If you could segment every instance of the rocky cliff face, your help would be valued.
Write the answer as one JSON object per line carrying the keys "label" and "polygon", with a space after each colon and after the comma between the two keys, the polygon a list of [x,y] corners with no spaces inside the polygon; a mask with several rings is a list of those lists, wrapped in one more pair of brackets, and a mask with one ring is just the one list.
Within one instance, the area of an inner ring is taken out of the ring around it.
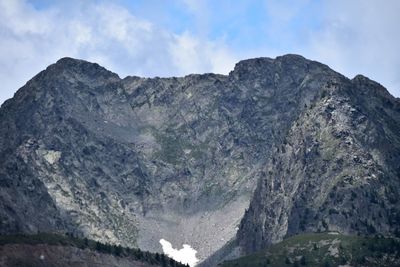
{"label": "rocky cliff face", "polygon": [[399,208],[400,164],[400,104],[382,86],[362,76],[358,76],[351,80],[344,79],[330,82],[321,88],[321,95],[303,111],[291,126],[282,143],[276,146],[274,155],[266,165],[260,179],[249,209],[243,219],[238,234],[239,245],[247,252],[252,252],[277,242],[288,236],[304,232],[336,231],[342,233],[349,233],[399,235],[400,212]]}
{"label": "rocky cliff face", "polygon": [[[66,231],[98,240],[160,252],[159,239],[164,238],[176,246],[186,243],[198,250],[200,259],[205,259],[235,237],[238,230],[237,242],[247,253],[300,231],[332,229],[349,232],[374,230],[385,233],[394,233],[399,225],[398,214],[400,113],[399,102],[379,85],[360,76],[350,80],[319,63],[294,55],[286,55],[275,59],[263,58],[240,61],[228,76],[211,74],[191,75],[180,78],[153,78],[127,77],[123,79],[96,64],[68,58],[61,59],[36,76],[17,92],[14,98],[5,102],[0,110],[0,233],[51,231]],[[250,207],[242,219],[251,199]]]}

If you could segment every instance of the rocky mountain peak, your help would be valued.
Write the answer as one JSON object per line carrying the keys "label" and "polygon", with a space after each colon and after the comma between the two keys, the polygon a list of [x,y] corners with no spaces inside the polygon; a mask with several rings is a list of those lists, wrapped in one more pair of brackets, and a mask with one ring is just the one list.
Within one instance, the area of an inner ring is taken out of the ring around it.
{"label": "rocky mountain peak", "polygon": [[287,54],[285,55],[276,57],[275,59],[267,57],[260,57],[242,60],[238,62],[235,66],[234,71],[248,71],[256,69],[264,69],[268,68],[274,64],[278,64],[276,63],[287,65],[305,64],[311,61],[307,59],[300,55],[292,54]]}
{"label": "rocky mountain peak", "polygon": [[271,65],[274,61],[274,59],[266,57],[257,57],[259,58],[254,58],[250,59],[242,60],[235,64],[234,73],[235,71],[237,72],[244,71],[242,72],[248,71],[252,69],[264,69]]}
{"label": "rocky mountain peak", "polygon": [[82,75],[84,74],[90,77],[99,77],[119,79],[118,75],[108,70],[96,63],[92,63],[84,60],[76,59],[68,57],[65,57],[58,60],[54,65],[50,66],[50,68],[54,67],[55,69],[73,72]]}

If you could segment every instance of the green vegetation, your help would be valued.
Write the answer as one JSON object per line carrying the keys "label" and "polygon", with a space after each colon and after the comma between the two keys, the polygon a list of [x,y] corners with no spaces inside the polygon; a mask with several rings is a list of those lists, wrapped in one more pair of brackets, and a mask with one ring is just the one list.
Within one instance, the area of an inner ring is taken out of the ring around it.
{"label": "green vegetation", "polygon": [[350,236],[344,235],[324,233],[304,234],[291,237],[260,252],[234,260],[225,262],[220,265],[222,267],[245,267],[286,266],[337,266],[341,265],[362,266],[400,266],[400,241],[392,238],[384,238],[379,236],[373,237]]}
{"label": "green vegetation", "polygon": [[169,258],[163,254],[155,253],[151,253],[146,251],[142,251],[139,249],[123,247],[118,245],[105,244],[85,238],[83,239],[75,237],[70,234],[64,235],[48,233],[41,233],[33,235],[22,234],[12,235],[0,235],[0,246],[8,244],[30,244],[28,245],[46,244],[50,246],[70,246],[82,249],[88,249],[107,254],[111,254],[118,257],[128,257],[134,260],[140,261],[155,265],[166,267],[187,267],[187,265],[182,264]]}

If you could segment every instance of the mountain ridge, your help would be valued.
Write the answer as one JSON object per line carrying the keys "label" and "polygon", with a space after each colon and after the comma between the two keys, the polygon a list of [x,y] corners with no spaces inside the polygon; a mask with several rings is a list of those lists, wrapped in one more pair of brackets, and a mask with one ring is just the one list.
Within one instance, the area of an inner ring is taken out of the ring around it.
{"label": "mountain ridge", "polygon": [[[336,175],[335,166],[344,165],[350,170],[353,162],[361,161],[360,173],[368,171],[369,154],[373,155],[371,164],[382,169],[389,182],[380,188],[385,192],[374,196],[386,203],[396,197],[399,151],[399,120],[400,102],[377,83],[358,75],[351,80],[322,64],[297,55],[288,55],[275,58],[258,58],[240,61],[228,75],[206,73],[166,78],[147,78],[128,76],[123,79],[95,63],[64,57],[34,77],[0,108],[1,233],[49,231],[65,231],[97,240],[160,252],[159,239],[164,238],[176,245],[189,244],[198,251],[201,261],[210,256],[232,239],[247,254],[285,237],[287,230],[279,230],[277,236],[267,236],[273,224],[265,228],[264,213],[275,214],[266,207],[273,201],[267,197],[280,192],[278,187],[267,194],[268,183],[278,181],[290,188],[294,182],[302,184],[309,175],[317,185],[329,185],[330,178]],[[300,233],[300,220],[306,229],[319,230],[315,220],[300,218],[310,201],[306,199],[293,201],[299,207],[292,207],[292,202],[276,202],[276,210],[284,210],[289,222],[289,234]],[[328,156],[357,152],[358,160],[343,155],[343,163],[324,161],[314,154],[315,166],[308,160],[306,143],[312,145],[313,152]],[[398,228],[396,204],[387,205],[394,208],[390,227],[387,214],[383,215],[385,227],[394,231]],[[337,213],[328,214],[335,200],[333,196],[324,211],[314,211],[329,219]],[[326,173],[310,174],[303,169],[325,168]],[[324,223],[334,226],[341,222],[333,219]],[[280,171],[284,166],[290,172],[282,177]],[[352,123],[361,124],[366,134]],[[377,213],[386,209],[372,206]],[[282,189],[282,195],[290,193]]]}

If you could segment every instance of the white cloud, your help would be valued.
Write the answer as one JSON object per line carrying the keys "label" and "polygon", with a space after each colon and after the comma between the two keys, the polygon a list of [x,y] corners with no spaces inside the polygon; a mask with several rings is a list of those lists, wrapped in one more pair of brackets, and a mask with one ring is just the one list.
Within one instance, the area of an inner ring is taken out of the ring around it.
{"label": "white cloud", "polygon": [[193,249],[190,245],[184,244],[182,249],[175,249],[173,248],[171,243],[163,239],[159,241],[162,246],[163,252],[168,256],[176,261],[180,262],[184,264],[188,264],[191,267],[195,266],[198,261],[199,261],[196,257],[196,255],[197,251]]}
{"label": "white cloud", "polygon": [[400,1],[394,0],[381,1],[373,0],[355,0],[351,1],[339,0],[329,2],[322,11],[323,15],[322,28],[318,31],[311,33],[309,46],[305,50],[305,54],[308,56],[328,64],[333,68],[351,78],[357,74],[361,73],[381,83],[388,88],[391,93],[400,97],[400,53],[397,52],[400,45],[400,17],[398,13],[400,10]]}
{"label": "white cloud", "polygon": [[[49,25],[47,16],[43,16],[33,8],[29,5],[24,4],[18,0],[13,1],[0,1],[0,10],[2,26],[13,33],[17,36],[23,37],[27,34],[42,34],[46,32],[50,26]],[[24,16],[24,20],[20,19]]]}
{"label": "white cloud", "polygon": [[[400,1],[357,0],[351,1],[340,0],[323,2],[317,10],[310,11],[306,8],[313,0],[289,1],[265,0],[265,26],[267,31],[254,34],[267,34],[269,38],[279,41],[251,47],[251,51],[232,46],[229,36],[220,36],[210,39],[214,20],[213,16],[226,16],[232,20],[238,16],[242,18],[251,18],[251,13],[243,17],[240,12],[247,12],[243,2],[238,3],[233,16],[226,1],[218,12],[211,12],[213,1],[177,0],[181,2],[195,22],[194,29],[184,28],[183,33],[176,33],[164,28],[160,28],[156,21],[149,21],[132,14],[132,10],[110,1],[65,1],[57,2],[50,7],[38,9],[25,0],[0,0],[0,79],[2,83],[0,90],[0,103],[11,96],[22,85],[45,67],[62,57],[69,56],[94,61],[123,76],[130,75],[153,76],[180,76],[191,73],[215,72],[220,73],[228,73],[239,59],[261,56],[275,56],[286,53],[300,53],[307,57],[326,63],[336,70],[350,77],[360,73],[380,82],[390,90],[393,95],[400,96],[400,54],[397,49],[400,45],[400,17],[397,13],[400,9]],[[319,19],[318,26],[300,34],[291,32],[294,21],[300,17],[315,16]],[[245,38],[259,38],[248,33]],[[241,33],[239,24],[237,33]],[[288,43],[294,45],[284,46]]]}
{"label": "white cloud", "polygon": [[156,25],[133,15],[128,9],[110,2],[72,2],[71,4],[57,5],[52,8],[38,10],[26,1],[20,0],[0,0],[0,77],[2,84],[0,91],[0,103],[11,97],[13,93],[27,81],[48,65],[63,57],[67,56],[94,61],[123,76],[130,75],[155,76],[180,76],[196,72],[208,72],[212,71],[227,73],[234,65],[233,57],[227,48],[216,41],[208,40],[185,33],[181,34],[176,34],[160,28]]}
{"label": "white cloud", "polygon": [[186,32],[181,35],[175,35],[175,41],[170,43],[169,51],[173,64],[179,68],[179,72],[183,73],[187,72],[194,73],[215,72],[216,73],[227,73],[232,70],[237,60],[235,56],[225,47],[223,43],[202,41],[198,39]]}

